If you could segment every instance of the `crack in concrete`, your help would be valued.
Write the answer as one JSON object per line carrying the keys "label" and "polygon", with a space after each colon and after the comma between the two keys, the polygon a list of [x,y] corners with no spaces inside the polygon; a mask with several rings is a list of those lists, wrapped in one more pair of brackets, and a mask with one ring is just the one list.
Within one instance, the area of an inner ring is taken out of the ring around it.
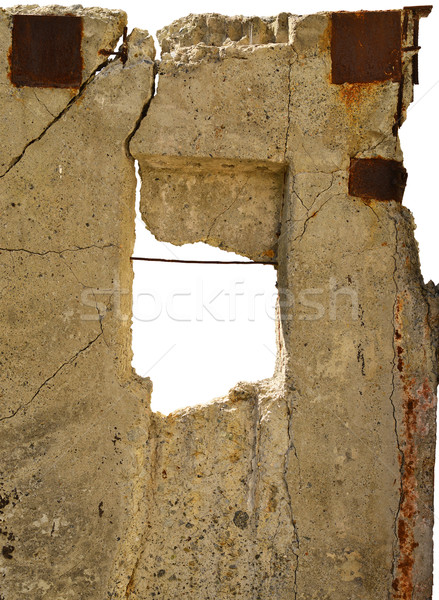
{"label": "crack in concrete", "polygon": [[[333,176],[331,178],[331,182],[328,187],[319,192],[309,208],[305,204],[297,192],[294,188],[294,175],[293,178],[293,186],[292,193],[295,195],[309,215],[309,211],[311,210],[315,203],[321,195],[329,190],[333,186],[335,175],[340,172],[346,173],[346,171],[337,170],[326,174]],[[301,233],[292,240],[294,242],[299,238],[301,240],[306,230],[307,226],[309,220],[317,215],[326,203],[343,194],[337,194],[332,196],[321,205],[318,210],[304,220],[304,227]],[[278,245],[286,234],[290,233],[294,226],[304,219],[300,219],[293,220],[290,224],[291,218],[286,219],[286,223],[290,223],[280,235],[278,241]],[[315,174],[313,171],[308,174]]]}
{"label": "crack in concrete", "polygon": [[247,185],[250,178],[250,176],[246,178],[244,183],[238,191],[233,201],[213,219],[212,223],[209,228],[208,232],[203,241],[209,240],[212,230],[219,218],[227,212],[240,200],[241,194],[244,189]]}
{"label": "crack in concrete", "polygon": [[[125,141],[125,150],[126,156],[134,161],[136,160],[131,153],[130,148],[130,144],[132,139],[137,132],[143,120],[147,115],[150,105],[152,101],[156,95],[156,91],[155,76],[157,73],[157,67],[154,61],[154,77],[152,77],[151,95],[148,101],[144,104],[137,120],[136,121],[132,130],[128,135]],[[140,163],[138,163],[139,173],[140,176]]]}
{"label": "crack in concrete", "polygon": [[[260,440],[261,415],[259,408],[259,397],[257,394],[254,400],[254,404],[252,414],[252,424],[253,422],[252,432],[253,436],[250,457],[250,465],[248,479],[248,493],[247,504],[249,511],[254,512],[256,504],[256,495],[258,480],[258,464]],[[257,526],[257,518],[256,520],[256,528]]]}
{"label": "crack in concrete", "polygon": [[71,265],[66,261],[65,257],[61,253],[61,257],[63,260],[65,265],[71,273],[79,285],[81,285],[84,290],[89,290],[92,294],[95,301],[95,305],[98,316],[98,320],[100,328],[105,343],[109,348],[109,345],[105,336],[103,326],[103,321],[107,313],[110,309],[112,298],[113,300],[114,293],[111,294],[108,301],[105,305],[105,311],[101,312],[94,288],[83,283],[76,274]]}
{"label": "crack in concrete", "polygon": [[403,481],[405,461],[405,456],[401,446],[398,430],[398,422],[396,414],[396,407],[394,401],[394,396],[396,388],[395,379],[395,373],[398,359],[396,343],[396,329],[395,318],[398,300],[398,284],[396,276],[397,272],[397,266],[398,246],[399,242],[398,235],[398,229],[396,219],[390,216],[394,224],[395,232],[395,253],[393,254],[394,268],[392,276],[395,287],[395,300],[393,306],[393,347],[394,353],[392,367],[391,393],[389,399],[391,404],[394,423],[394,428],[397,448],[400,458],[400,495],[397,509],[395,514],[394,525],[394,531],[395,545],[392,560],[392,565],[391,572],[394,580],[396,576],[397,562],[397,553],[399,545],[398,526],[398,522],[402,505],[404,492],[403,485]]}
{"label": "crack in concrete", "polygon": [[[159,434],[158,427],[158,423],[153,415],[149,424],[148,438],[146,441],[146,446],[149,450],[150,462],[149,469],[151,500],[152,507],[158,506],[155,492],[157,483],[156,480],[161,459],[160,444],[158,444]],[[145,528],[139,543],[137,557],[135,561],[126,587],[124,596],[125,600],[129,599],[136,586],[136,578],[137,572],[147,546],[147,542],[148,530]]]}
{"label": "crack in concrete", "polygon": [[98,249],[103,250],[110,247],[114,247],[114,244],[108,244],[101,246],[93,244],[92,245],[83,247],[78,247],[68,248],[60,250],[50,250],[43,252],[38,252],[23,248],[10,248],[0,247],[0,252],[23,253],[39,256],[46,256],[50,254],[55,254],[60,256],[65,253],[70,252],[74,252],[86,250],[94,248]]}
{"label": "crack in concrete", "polygon": [[[298,199],[305,210],[306,210],[307,214],[309,213],[310,207],[307,206],[300,196],[296,190],[294,190],[294,194]],[[294,181],[293,183],[293,189],[294,187]],[[295,177],[294,178],[295,180]]]}
{"label": "crack in concrete", "polygon": [[[319,192],[315,199],[313,201],[309,209],[310,210],[311,210],[321,195],[325,193],[327,191],[333,186],[334,182],[334,173],[332,173],[331,176],[331,181],[327,187]],[[323,205],[318,209],[319,210],[321,209]]]}
{"label": "crack in concrete", "polygon": [[392,131],[390,132],[392,133],[387,133],[383,134],[382,138],[374,145],[373,146],[369,146],[366,150],[362,151],[363,155],[365,153],[373,153],[378,147],[389,139],[393,139],[395,143],[394,151],[396,154],[397,150],[398,136],[395,137]]}
{"label": "crack in concrete", "polygon": [[317,216],[318,214],[329,201],[338,196],[331,196],[325,201],[322,204],[317,210],[310,215],[309,214],[310,211],[321,194],[327,191],[332,187],[332,182],[331,185],[326,189],[319,193],[315,200],[311,206],[310,210],[308,211],[308,215],[304,222],[302,233],[295,237],[293,240],[294,243],[298,239],[301,241],[305,233],[308,226],[308,222],[313,218]]}
{"label": "crack in concrete", "polygon": [[22,410],[23,410],[33,403],[42,390],[50,381],[54,379],[61,370],[69,364],[70,364],[81,354],[90,348],[101,336],[103,332],[100,332],[97,336],[87,343],[87,345],[82,348],[78,351],[70,358],[58,367],[54,373],[50,376],[40,385],[35,393],[29,401],[24,404],[20,406],[10,415],[0,418],[0,422],[3,421],[8,420],[14,417]]}
{"label": "crack in concrete", "polygon": [[[288,148],[288,141],[291,122],[291,99],[292,95],[291,86],[291,81],[292,63],[290,60],[289,64],[288,75],[288,94],[287,117],[287,124],[285,140],[284,149],[284,161],[286,161],[286,157]],[[293,49],[296,53],[297,58],[297,52]]]}
{"label": "crack in concrete", "polygon": [[56,115],[55,115],[48,109],[46,105],[38,96],[35,90],[33,90],[33,93],[36,99],[45,109],[52,117],[52,118],[56,118]]}
{"label": "crack in concrete", "polygon": [[294,443],[292,429],[293,413],[288,401],[287,396],[285,399],[288,422],[287,426],[288,446],[284,456],[284,464],[282,478],[283,479],[291,523],[293,528],[295,539],[292,544],[292,551],[296,560],[294,571],[294,599],[297,600],[298,586],[297,578],[298,574],[300,555],[300,540],[298,532],[298,529],[294,515],[292,504],[292,495],[289,486],[287,477],[290,453],[293,451],[299,465],[299,473],[300,471],[300,465],[297,450]]}
{"label": "crack in concrete", "polygon": [[380,220],[376,212],[370,204],[362,198],[360,198],[360,199],[366,207],[368,207],[374,214],[378,222],[380,222]]}
{"label": "crack in concrete", "polygon": [[107,59],[97,67],[96,67],[88,78],[83,83],[80,87],[78,92],[68,103],[64,108],[42,131],[37,137],[27,142],[22,151],[17,157],[13,158],[7,168],[0,176],[1,179],[6,176],[21,160],[30,146],[42,139],[49,129],[65,115],[70,109],[83,95],[88,85],[94,78],[97,73],[108,65],[111,61]]}

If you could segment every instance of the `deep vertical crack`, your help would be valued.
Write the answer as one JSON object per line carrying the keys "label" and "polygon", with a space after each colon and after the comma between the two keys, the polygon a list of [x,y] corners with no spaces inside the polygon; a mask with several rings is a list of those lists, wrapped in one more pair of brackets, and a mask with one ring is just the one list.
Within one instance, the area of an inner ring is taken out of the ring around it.
{"label": "deep vertical crack", "polygon": [[[138,130],[143,120],[147,115],[150,105],[156,94],[156,86],[155,75],[152,79],[151,94],[149,98],[143,106],[139,116],[134,125],[133,129],[128,135],[125,141],[125,150],[126,156],[134,161],[135,159],[130,150],[130,144],[132,139]],[[154,65],[154,75],[158,74],[157,73],[155,63]],[[140,170],[140,164],[139,167]]]}
{"label": "deep vertical crack", "polygon": [[[253,525],[253,544],[257,546],[257,533],[259,522],[259,511],[256,505],[256,497],[259,480],[259,459],[260,439],[261,419],[259,394],[256,394],[253,399],[253,404],[251,414],[251,421],[252,425],[251,430],[252,439],[251,443],[249,469],[247,481],[248,494],[247,497],[247,507],[250,514],[250,518]],[[253,575],[253,591],[257,594],[258,584],[257,586],[258,570],[258,566],[253,561],[252,577]]]}
{"label": "deep vertical crack", "polygon": [[397,271],[398,265],[397,261],[399,240],[398,233],[398,228],[396,218],[391,217],[394,224],[395,232],[395,251],[393,255],[394,265],[392,276],[395,288],[395,298],[393,306],[393,353],[392,372],[391,393],[389,399],[391,404],[394,423],[394,428],[397,447],[400,459],[400,495],[397,509],[395,514],[394,525],[395,548],[392,560],[392,574],[394,579],[396,577],[397,559],[396,557],[399,545],[398,526],[398,522],[401,510],[404,495],[403,482],[405,462],[405,457],[401,445],[398,430],[398,423],[394,398],[396,386],[395,380],[398,357],[396,339],[397,330],[395,321],[398,301],[398,292]]}
{"label": "deep vertical crack", "polygon": [[[148,438],[145,445],[145,452],[148,447],[150,460],[149,466],[151,505],[153,507],[158,506],[155,492],[157,488],[157,484],[156,479],[161,458],[160,451],[160,446],[157,442],[159,435],[158,421],[152,416],[149,425]],[[128,582],[125,589],[124,598],[128,600],[135,591],[136,585],[136,576],[145,551],[147,547],[148,528],[144,528],[144,530],[140,537],[140,540],[137,552],[137,557],[134,562]]]}
{"label": "deep vertical crack", "polygon": [[287,125],[285,138],[284,151],[284,160],[285,162],[288,148],[288,141],[291,122],[291,99],[292,95],[291,86],[291,81],[292,63],[290,60],[288,71],[288,95],[287,118]]}
{"label": "deep vertical crack", "polygon": [[260,433],[261,419],[259,403],[259,396],[256,395],[253,402],[252,417],[252,441],[250,457],[250,462],[248,480],[248,496],[247,500],[248,508],[252,513],[255,512],[255,523],[257,528],[256,499],[256,495],[258,479],[258,463],[260,440]]}
{"label": "deep vertical crack", "polygon": [[300,551],[300,541],[297,524],[294,515],[292,504],[292,496],[290,491],[287,477],[290,457],[291,452],[294,452],[295,457],[299,463],[299,460],[297,450],[294,443],[292,430],[293,424],[293,413],[287,397],[285,399],[288,421],[287,426],[288,446],[284,456],[283,479],[291,523],[293,528],[295,538],[292,544],[292,551],[295,557],[294,580],[294,599],[297,599],[298,584],[297,580],[299,567]]}

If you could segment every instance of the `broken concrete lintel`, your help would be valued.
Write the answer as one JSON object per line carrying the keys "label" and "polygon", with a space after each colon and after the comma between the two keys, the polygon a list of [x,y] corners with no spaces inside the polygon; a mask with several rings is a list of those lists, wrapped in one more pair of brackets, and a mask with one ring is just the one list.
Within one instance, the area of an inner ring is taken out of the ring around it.
{"label": "broken concrete lintel", "polygon": [[[299,17],[287,13],[267,19],[228,17],[214,14],[194,15],[178,20],[158,33],[163,52],[159,68],[159,88],[130,143],[130,153],[139,160],[142,176],[142,213],[148,227],[158,239],[178,244],[202,241],[258,260],[276,255],[279,241],[279,222],[287,180],[302,172],[330,173],[348,170],[352,159],[383,157],[390,164],[402,161],[397,131],[412,97],[411,73],[413,56],[405,49],[413,43],[414,12],[408,9],[404,11],[322,14]],[[368,54],[351,55],[349,68],[357,70],[357,83],[333,84],[333,75],[342,59],[333,50],[335,40],[362,34],[361,45],[367,42],[367,31],[378,29],[383,34],[370,40],[383,55],[383,66],[390,55],[403,79],[388,77],[378,81],[369,80]],[[396,48],[384,32],[390,28],[395,28]],[[404,191],[401,187],[389,194],[400,200]],[[387,106],[395,106],[395,111],[383,110]],[[368,74],[365,82],[359,83],[364,73]],[[367,24],[367,19],[374,21],[372,29]],[[243,226],[250,233],[242,236]],[[403,33],[404,52],[400,47]],[[258,218],[263,209],[264,219]]]}

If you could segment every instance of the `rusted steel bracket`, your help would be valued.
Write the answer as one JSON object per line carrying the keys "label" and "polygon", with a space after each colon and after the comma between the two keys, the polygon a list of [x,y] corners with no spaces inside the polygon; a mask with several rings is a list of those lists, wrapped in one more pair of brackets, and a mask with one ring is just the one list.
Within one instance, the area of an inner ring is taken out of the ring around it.
{"label": "rusted steel bracket", "polygon": [[[411,59],[411,72],[412,86],[419,84],[419,60],[418,53],[421,48],[419,45],[419,19],[428,16],[432,10],[432,6],[405,7],[403,10],[403,22],[402,35],[403,43],[407,44],[409,36],[409,18],[411,17],[413,21],[413,28],[411,38],[412,45],[403,47],[401,52],[409,52],[413,53]],[[398,95],[397,108],[395,115],[395,122],[392,129],[393,134],[396,138],[398,130],[402,123],[404,108],[404,77],[402,77],[400,84]]]}
{"label": "rusted steel bracket", "polygon": [[10,80],[16,86],[67,88],[79,88],[82,82],[82,72],[83,64],[81,51],[82,33],[82,18],[70,15],[23,15],[19,14],[13,16],[12,38],[12,45],[10,53]]}
{"label": "rusted steel bracket", "polygon": [[[420,18],[427,17],[430,13],[433,7],[432,5],[420,6],[404,7],[404,17],[405,29],[404,34],[407,35],[407,25],[408,15],[412,13],[414,23],[413,26],[413,48],[418,50],[420,49],[419,42],[419,22]],[[412,83],[416,85],[419,84],[419,68],[418,55],[416,52],[412,59]],[[405,50],[411,49],[409,48]]]}
{"label": "rusted steel bracket", "polygon": [[123,34],[123,41],[118,51],[114,51],[103,49],[99,49],[99,54],[106,56],[115,56],[119,57],[124,65],[128,58],[127,30],[127,27],[124,27]]}
{"label": "rusted steel bracket", "polygon": [[395,200],[393,201],[402,202],[404,192],[407,179],[407,173],[402,163],[394,160],[388,160],[380,157],[378,158],[352,158],[350,163],[349,178],[349,195],[358,197],[369,200],[388,201]]}

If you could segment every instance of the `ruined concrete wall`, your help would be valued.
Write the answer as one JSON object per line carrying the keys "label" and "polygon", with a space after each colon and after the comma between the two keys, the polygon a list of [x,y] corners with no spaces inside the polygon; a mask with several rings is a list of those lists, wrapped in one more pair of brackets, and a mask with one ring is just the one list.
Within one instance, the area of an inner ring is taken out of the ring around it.
{"label": "ruined concrete wall", "polygon": [[82,20],[84,69],[82,85],[76,89],[13,86],[8,76],[7,50],[11,47],[12,20],[10,10],[1,12],[3,62],[1,83],[3,172],[0,178],[2,215],[1,242],[1,442],[2,578],[0,582],[1,598],[102,598],[117,585],[112,574],[131,569],[131,558],[122,549],[136,547],[144,457],[142,453],[149,427],[149,385],[131,374],[130,321],[130,293],[132,278],[129,259],[134,242],[134,198],[136,183],[133,162],[125,147],[152,92],[154,47],[146,32],[133,31],[128,44],[131,53],[125,65],[119,60],[103,66],[106,59],[98,50],[113,48],[127,20],[121,12],[78,10]]}
{"label": "ruined concrete wall", "polygon": [[[82,19],[83,75],[78,89],[14,86],[6,56],[12,43],[13,11],[3,11],[4,72],[1,93],[9,105],[1,199],[3,208],[2,247],[2,409],[4,481],[1,494],[3,561],[0,589],[4,600],[23,598],[198,598],[372,600],[389,598],[424,600],[431,595],[434,445],[438,315],[437,289],[422,282],[411,214],[401,204],[405,176],[397,133],[411,99],[416,72],[417,23],[425,11],[408,10],[379,13],[327,13],[303,17],[284,14],[269,19],[190,15],[158,33],[162,51],[157,92],[153,97],[154,49],[148,34],[134,30],[113,61],[105,61],[124,25],[124,13],[77,10]],[[165,416],[149,412],[150,383],[134,376],[130,369],[130,257],[134,235],[135,157],[139,162],[142,181],[141,211],[148,228],[159,238],[176,244],[204,241],[277,266],[279,295],[277,368],[272,380],[237,385],[226,398]],[[347,60],[344,47],[361,48]]]}

